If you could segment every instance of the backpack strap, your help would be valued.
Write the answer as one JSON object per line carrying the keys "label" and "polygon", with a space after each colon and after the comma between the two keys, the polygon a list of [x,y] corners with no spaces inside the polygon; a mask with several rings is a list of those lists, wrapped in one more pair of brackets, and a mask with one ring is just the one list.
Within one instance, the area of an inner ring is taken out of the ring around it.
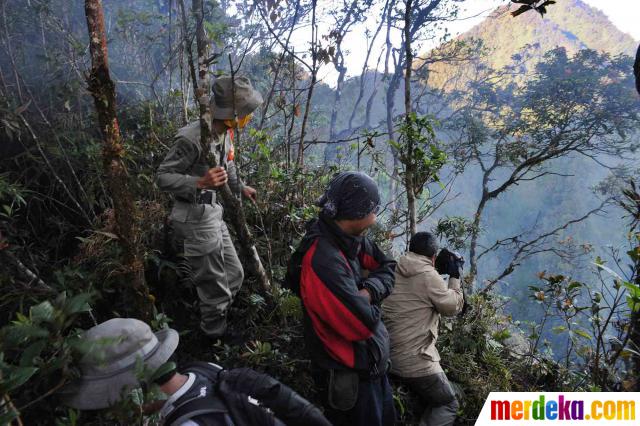
{"label": "backpack strap", "polygon": [[224,401],[217,396],[217,382],[218,374],[222,371],[221,367],[214,364],[202,362],[195,362],[185,366],[184,373],[194,373],[197,379],[192,386],[190,390],[177,401],[177,405],[165,419],[164,424],[170,426],[178,426],[190,419],[204,415],[211,415],[211,422],[207,417],[204,424],[221,425],[233,425],[229,418],[229,411]]}
{"label": "backpack strap", "polygon": [[[256,376],[247,373],[249,369],[226,370],[215,364],[203,362],[194,362],[185,366],[182,370],[186,373],[192,373],[201,379],[201,383],[206,383],[206,397],[200,397],[194,393],[198,391],[197,387],[189,401],[185,401],[172,412],[171,420],[175,423],[165,423],[170,426],[177,426],[188,419],[205,414],[216,414],[225,415],[231,425],[242,426],[285,426],[268,409],[262,406],[253,398],[252,391],[256,390]],[[247,380],[238,386],[238,374]],[[236,379],[229,381],[228,372]],[[178,412],[174,420],[173,414]],[[258,393],[264,396],[264,391]],[[221,407],[225,411],[218,411]]]}
{"label": "backpack strap", "polygon": [[296,296],[300,297],[300,281],[303,259],[309,249],[318,237],[309,238],[304,237],[290,258],[287,268],[283,284],[283,287],[292,291]]}
{"label": "backpack strap", "polygon": [[217,415],[217,417],[224,422],[212,422],[212,424],[219,425],[231,425],[234,423],[227,421],[229,412],[223,402],[212,394],[202,397],[196,397],[189,400],[176,407],[165,420],[164,424],[168,426],[178,426],[187,421],[196,417],[204,415]]}
{"label": "backpack strap", "polygon": [[203,376],[210,380],[215,388],[218,382],[219,378],[219,374],[224,368],[216,364],[200,361],[195,361],[187,364],[180,369],[186,373],[190,372],[198,375]]}

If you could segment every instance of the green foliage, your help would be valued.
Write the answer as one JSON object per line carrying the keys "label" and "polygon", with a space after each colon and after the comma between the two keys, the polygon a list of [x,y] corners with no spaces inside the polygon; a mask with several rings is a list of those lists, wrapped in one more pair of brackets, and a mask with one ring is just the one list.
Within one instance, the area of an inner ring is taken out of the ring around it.
{"label": "green foliage", "polygon": [[26,205],[26,201],[25,197],[29,192],[19,185],[9,180],[8,174],[0,174],[0,218],[7,219],[14,215],[16,210]]}
{"label": "green foliage", "polygon": [[283,318],[289,318],[295,322],[301,322],[303,318],[302,303],[300,299],[296,296],[292,294],[289,290],[279,289],[278,290],[281,294],[277,303],[279,312],[279,315]]}
{"label": "green foliage", "polygon": [[398,157],[404,168],[403,172],[407,185],[415,191],[415,196],[420,196],[428,183],[439,182],[439,172],[447,161],[447,155],[441,148],[439,143],[436,139],[434,128],[435,121],[433,117],[425,116],[419,116],[415,113],[412,113],[398,124],[397,130],[399,135],[398,141],[388,141],[392,148],[396,150]]}
{"label": "green foliage", "polygon": [[475,295],[470,301],[473,307],[471,314],[446,321],[439,337],[438,344],[442,364],[449,378],[463,398],[460,398],[462,419],[469,420],[474,419],[484,403],[489,392],[494,391],[511,391],[520,380],[525,381],[525,376],[520,375],[520,361],[509,353],[506,346],[499,341],[506,339],[509,332],[509,320],[495,308],[495,302]]}
{"label": "green foliage", "polygon": [[89,304],[95,297],[90,293],[82,293],[69,297],[63,291],[54,300],[46,300],[30,307],[27,314],[16,313],[16,319],[0,329],[0,394],[15,398],[19,394],[20,405],[16,406],[15,416],[40,400],[61,388],[73,375],[74,366],[88,348],[75,329],[78,323],[80,315],[90,312]]}
{"label": "green foliage", "polygon": [[448,246],[456,250],[460,250],[467,247],[467,241],[473,230],[473,222],[467,219],[468,218],[453,216],[455,217],[447,217],[439,219],[436,226],[435,231],[436,236],[447,241]]}
{"label": "green foliage", "polygon": [[629,325],[634,313],[637,286],[624,280],[598,258],[595,263],[598,269],[606,272],[614,277],[614,284],[607,289],[606,279],[600,275],[601,287],[575,281],[563,275],[548,276],[543,272],[538,276],[543,281],[543,286],[529,286],[532,301],[542,306],[544,310],[542,321],[534,326],[532,336],[534,351],[545,332],[545,327],[551,326],[551,333],[566,338],[565,352],[560,355],[567,374],[577,377],[581,376],[581,382],[599,389],[613,389],[625,379],[626,370],[621,358],[629,355],[630,348],[624,346],[630,331]]}
{"label": "green foliage", "polygon": [[627,303],[632,313],[640,312],[640,286],[629,282],[623,282],[623,284],[626,288],[628,292],[627,299]]}

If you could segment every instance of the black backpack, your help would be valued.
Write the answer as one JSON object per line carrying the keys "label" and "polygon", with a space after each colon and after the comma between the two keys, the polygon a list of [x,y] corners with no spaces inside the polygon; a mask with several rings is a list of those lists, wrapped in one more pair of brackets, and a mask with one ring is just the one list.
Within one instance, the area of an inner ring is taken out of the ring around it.
{"label": "black backpack", "polygon": [[283,283],[283,287],[293,292],[296,296],[300,297],[300,279],[303,259],[311,244],[307,244],[307,248],[302,245],[307,241],[303,240],[298,247],[291,256],[291,257],[287,265],[287,269]]}
{"label": "black backpack", "polygon": [[186,367],[185,372],[195,374],[197,379],[189,391],[176,401],[176,408],[165,418],[165,424],[170,426],[179,425],[187,420],[191,420],[202,426],[299,426],[331,426],[319,409],[292,390],[272,377],[247,368],[224,370],[213,364],[202,362],[195,362]]}
{"label": "black backpack", "polygon": [[316,238],[320,234],[317,234],[310,232],[313,226],[317,221],[317,219],[311,219],[306,225],[307,233],[300,242],[291,257],[287,265],[287,269],[283,283],[283,287],[292,291],[296,295],[300,298],[300,280],[303,258],[312,245]]}

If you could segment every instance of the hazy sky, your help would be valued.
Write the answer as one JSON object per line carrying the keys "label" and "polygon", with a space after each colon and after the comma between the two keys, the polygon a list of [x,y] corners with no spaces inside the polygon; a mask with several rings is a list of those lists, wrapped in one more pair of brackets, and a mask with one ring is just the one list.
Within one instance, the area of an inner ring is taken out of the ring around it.
{"label": "hazy sky", "polygon": [[584,0],[589,4],[600,9],[606,14],[607,14],[614,24],[623,31],[632,35],[636,40],[640,40],[640,0]]}
{"label": "hazy sky", "polygon": [[589,4],[602,10],[612,21],[615,25],[623,31],[632,35],[636,40],[640,40],[640,0],[584,0]]}
{"label": "hazy sky", "polygon": [[[623,31],[633,36],[636,40],[640,40],[640,0],[582,0],[590,5],[603,11],[616,26]],[[364,62],[367,48],[367,42],[364,31],[368,28],[372,31],[376,26],[376,20],[380,14],[374,11],[369,14],[372,18],[355,28],[345,39],[343,45],[346,52],[346,63],[349,76],[359,75]],[[511,3],[507,0],[467,0],[462,5],[462,10],[459,20],[450,23],[448,27],[450,33],[454,36],[466,31],[483,20],[498,6]],[[320,70],[319,77],[324,83],[334,86],[337,74],[332,65],[325,65]],[[306,36],[302,33],[294,37],[294,46],[299,53],[308,50],[308,41]],[[325,34],[335,27],[335,23],[326,17],[319,23],[320,33]],[[434,40],[430,43],[426,43],[419,49],[424,51],[438,44],[438,40]],[[375,68],[377,55],[372,55],[369,64],[369,68]],[[380,35],[380,44],[372,51],[381,51],[384,33]],[[331,2],[319,2],[320,7],[325,4],[329,9]],[[396,42],[400,34],[396,34]],[[552,6],[549,13],[553,13]]]}

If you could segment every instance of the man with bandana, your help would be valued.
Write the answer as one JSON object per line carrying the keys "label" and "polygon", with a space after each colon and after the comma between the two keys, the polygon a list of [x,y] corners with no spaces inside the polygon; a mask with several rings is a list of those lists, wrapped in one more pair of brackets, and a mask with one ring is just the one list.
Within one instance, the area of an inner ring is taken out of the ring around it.
{"label": "man with bandana", "polygon": [[377,184],[366,173],[344,172],[333,178],[323,197],[317,202],[321,210],[318,218],[310,223],[307,233],[289,262],[286,284],[301,297],[304,309],[304,329],[306,345],[311,357],[313,377],[324,401],[327,417],[335,425],[392,425],[395,421],[392,391],[387,378],[389,363],[389,337],[381,318],[381,303],[393,290],[395,262],[386,256],[375,243],[365,236],[365,231],[375,223],[380,201]]}
{"label": "man with bandana", "polygon": [[255,201],[256,190],[243,184],[239,176],[234,162],[233,129],[243,127],[250,120],[252,112],[262,103],[262,98],[246,77],[235,77],[233,84],[230,77],[222,76],[215,80],[211,105],[212,119],[212,142],[209,148],[216,159],[221,159],[223,163],[213,167],[207,163],[207,156],[203,155],[200,140],[200,121],[192,122],[178,131],[173,144],[157,172],[157,183],[160,189],[172,193],[174,203],[169,219],[174,232],[174,243],[177,250],[184,258],[186,272],[182,274],[195,284],[200,301],[201,328],[206,335],[212,338],[224,337],[227,330],[227,310],[243,281],[244,273],[223,218],[223,208],[217,203],[216,190],[228,183],[233,192]]}

